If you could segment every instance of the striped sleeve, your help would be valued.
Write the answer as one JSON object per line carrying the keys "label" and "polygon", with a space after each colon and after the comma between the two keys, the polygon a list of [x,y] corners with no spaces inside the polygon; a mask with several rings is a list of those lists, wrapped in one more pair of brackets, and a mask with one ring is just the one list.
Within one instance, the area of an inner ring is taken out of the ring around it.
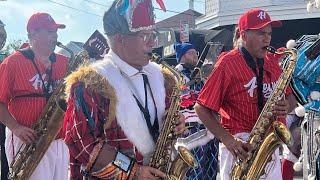
{"label": "striped sleeve", "polygon": [[0,66],[0,85],[1,83],[0,90],[0,101],[4,103],[8,104],[13,97],[14,80],[15,76],[14,71],[11,65],[10,61],[12,61],[9,56]]}

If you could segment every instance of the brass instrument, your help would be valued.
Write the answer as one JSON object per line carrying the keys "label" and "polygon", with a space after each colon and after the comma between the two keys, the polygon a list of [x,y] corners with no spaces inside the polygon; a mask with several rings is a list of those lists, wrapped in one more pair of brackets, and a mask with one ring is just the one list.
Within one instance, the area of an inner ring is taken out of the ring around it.
{"label": "brass instrument", "polygon": [[202,52],[194,69],[191,73],[190,76],[190,81],[185,84],[188,87],[193,84],[202,82],[203,80],[209,76],[213,68],[213,64],[211,64],[203,65],[205,61],[209,51],[212,46],[214,46],[214,43],[212,42],[208,42]]}
{"label": "brass instrument", "polygon": [[[197,168],[198,166],[197,162],[193,155],[183,145],[175,146],[177,139],[177,135],[173,134],[173,129],[175,126],[175,122],[177,115],[178,110],[179,112],[181,101],[181,95],[183,88],[183,78],[180,72],[171,67],[164,60],[163,61],[159,55],[153,54],[153,58],[160,63],[171,72],[172,72],[176,79],[176,83],[174,87],[171,95],[170,104],[166,118],[163,123],[160,133],[159,137],[156,144],[156,148],[151,157],[149,165],[152,167],[156,168],[167,174],[166,179],[173,180],[179,180],[184,178],[187,171],[190,167]],[[177,156],[172,162],[170,152],[175,151],[173,150],[177,151]]]}
{"label": "brass instrument", "polygon": [[[44,109],[39,118],[32,127],[35,131],[37,135],[37,138],[35,142],[29,145],[24,145],[20,147],[19,151],[13,160],[10,166],[11,172],[10,170],[9,179],[18,180],[28,180],[40,162],[42,158],[48,149],[52,141],[53,141],[63,125],[63,121],[64,115],[66,108],[66,103],[64,98],[65,85],[62,80],[59,85],[55,90],[49,99]],[[68,51],[71,55],[68,63],[67,70],[64,77],[70,74],[71,72],[76,70],[79,65],[84,64],[89,58],[86,54],[82,53],[73,58],[73,52],[58,42],[56,45]]]}
{"label": "brass instrument", "polygon": [[[231,174],[231,178],[234,180],[258,180],[262,174],[264,169],[266,165],[271,159],[271,157],[275,150],[283,143],[289,146],[293,145],[293,140],[290,132],[283,123],[276,121],[276,117],[272,117],[272,112],[275,105],[278,100],[283,96],[284,92],[290,81],[295,66],[298,59],[297,55],[297,51],[294,49],[288,49],[282,52],[277,52],[274,48],[269,46],[266,49],[271,52],[279,55],[286,54],[284,61],[285,61],[284,69],[281,75],[276,84],[275,88],[259,116],[255,125],[250,134],[248,141],[251,146],[252,146],[252,150],[248,152],[249,156],[246,161],[242,161],[238,160],[232,169]],[[270,128],[273,128],[271,134],[268,134]]]}

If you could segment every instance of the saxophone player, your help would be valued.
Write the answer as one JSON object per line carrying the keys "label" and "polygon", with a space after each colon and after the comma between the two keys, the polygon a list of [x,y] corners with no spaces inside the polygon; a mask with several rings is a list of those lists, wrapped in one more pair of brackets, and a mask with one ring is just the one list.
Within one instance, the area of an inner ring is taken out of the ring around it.
{"label": "saxophone player", "polygon": [[[65,28],[65,25],[56,23],[50,15],[46,13],[36,13],[31,16],[27,24],[27,29],[30,46],[27,48],[19,50],[6,58],[0,66],[0,80],[1,84],[0,91],[0,106],[1,122],[6,126],[8,131],[5,144],[6,156],[7,154],[9,165],[23,144],[32,144],[38,138],[32,126],[38,119],[43,110],[50,95],[62,79],[65,73],[67,65],[67,58],[59,54],[55,54],[54,52],[57,41],[57,30]],[[47,180],[63,180],[67,179],[68,163],[68,149],[63,140],[65,132],[62,130],[52,143],[32,175],[29,180],[49,179]]]}
{"label": "saxophone player", "polygon": [[[244,13],[240,18],[238,24],[239,29],[235,36],[239,37],[237,46],[231,51],[223,55],[216,64],[214,69],[199,95],[195,109],[200,119],[211,132],[221,141],[219,149],[220,155],[220,171],[222,180],[229,180],[231,169],[237,159],[244,161],[248,158],[247,152],[252,148],[246,141],[257,120],[260,113],[265,103],[272,92],[275,85],[281,74],[281,68],[271,54],[268,54],[265,48],[270,44],[273,27],[279,27],[282,25],[280,21],[272,21],[268,13],[261,9],[253,9]],[[285,99],[278,101],[274,107],[273,116],[284,118],[288,112],[291,112],[296,104],[290,88],[286,88]],[[259,178],[268,179],[281,179],[281,167],[278,150],[272,156],[271,162],[267,164],[263,175]],[[218,112],[221,116],[221,121],[218,116]]]}
{"label": "saxophone player", "polygon": [[[148,164],[161,128],[162,118],[166,108],[166,94],[164,74],[156,63],[150,62],[150,54],[157,38],[153,30],[154,20],[154,14],[151,0],[139,1],[135,0],[128,4],[123,0],[115,0],[109,10],[105,12],[103,19],[104,28],[110,50],[103,60],[94,63],[88,67],[84,67],[73,73],[66,80],[66,94],[68,94],[68,107],[65,117],[65,124],[67,131],[65,140],[70,152],[70,179],[81,179],[85,177],[91,179],[156,179],[156,176],[165,177],[165,173],[155,168],[149,167]],[[185,131],[184,118],[181,114],[175,130],[178,135]],[[159,5],[164,8],[163,2],[158,0]]]}
{"label": "saxophone player", "polygon": [[[197,141],[197,147],[192,149],[191,153],[192,152],[201,168],[190,168],[186,174],[188,180],[206,179],[209,180],[216,179],[218,162],[218,140],[211,136],[211,132],[210,135],[208,133],[205,138],[199,139]],[[199,81],[201,82],[196,82],[187,87],[188,89],[183,92],[182,96],[181,111],[186,118],[185,121],[189,131],[188,137],[189,136],[198,132],[205,129],[205,127],[196,115],[193,107],[196,101],[196,99],[204,84],[204,80]],[[193,44],[189,43],[175,43],[174,48],[176,52],[176,59],[178,63],[176,67],[183,75],[185,83],[186,85],[192,79],[191,75],[195,68],[198,62],[199,52],[195,48]]]}

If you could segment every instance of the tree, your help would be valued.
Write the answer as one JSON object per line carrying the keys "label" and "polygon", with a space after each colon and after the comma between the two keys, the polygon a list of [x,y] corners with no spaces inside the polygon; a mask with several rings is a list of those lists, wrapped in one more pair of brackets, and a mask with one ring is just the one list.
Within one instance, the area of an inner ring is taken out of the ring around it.
{"label": "tree", "polygon": [[11,40],[2,50],[0,50],[1,53],[5,53],[6,55],[10,55],[16,51],[25,41],[26,43],[26,40],[18,39],[13,39],[15,40]]}

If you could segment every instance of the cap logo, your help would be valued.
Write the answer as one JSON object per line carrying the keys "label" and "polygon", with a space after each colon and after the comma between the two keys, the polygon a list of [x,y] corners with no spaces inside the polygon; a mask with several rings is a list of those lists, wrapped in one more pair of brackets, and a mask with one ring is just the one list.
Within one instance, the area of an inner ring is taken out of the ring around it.
{"label": "cap logo", "polygon": [[264,11],[260,11],[260,13],[256,16],[262,20],[265,20],[266,18],[266,12]]}
{"label": "cap logo", "polygon": [[52,22],[54,21],[52,17],[49,15],[47,16],[49,17],[45,18]]}

